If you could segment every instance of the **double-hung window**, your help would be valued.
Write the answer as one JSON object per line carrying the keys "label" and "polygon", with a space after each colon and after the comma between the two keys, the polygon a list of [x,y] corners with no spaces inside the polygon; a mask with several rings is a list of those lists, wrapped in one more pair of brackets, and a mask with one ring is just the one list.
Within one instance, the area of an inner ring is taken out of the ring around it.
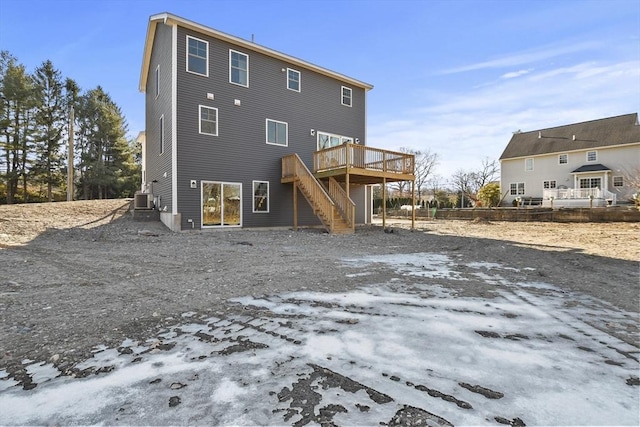
{"label": "double-hung window", "polygon": [[555,180],[551,180],[547,181],[543,181],[543,188],[546,189],[556,189],[557,187],[557,181]]}
{"label": "double-hung window", "polygon": [[187,35],[187,71],[193,73],[208,76],[208,42]]}
{"label": "double-hung window", "polygon": [[269,213],[269,181],[253,181],[253,213]]}
{"label": "double-hung window", "polygon": [[287,89],[299,92],[301,91],[301,75],[299,71],[287,67]]}
{"label": "double-hung window", "polygon": [[593,162],[597,161],[597,151],[588,151],[586,155],[586,158],[587,162]]}
{"label": "double-hung window", "polygon": [[199,133],[207,135],[216,136],[218,135],[218,109],[201,105],[199,107]]}
{"label": "double-hung window", "polygon": [[341,104],[345,106],[351,107],[352,105],[352,89],[344,86],[342,86],[341,89]]}
{"label": "double-hung window", "polygon": [[165,138],[164,121],[164,115],[161,115],[159,121],[159,136],[160,154],[164,153]]}
{"label": "double-hung window", "polygon": [[230,76],[229,78],[231,83],[246,87],[250,86],[248,78],[249,74],[249,59],[248,55],[242,53],[234,50],[229,51]]}
{"label": "double-hung window", "polygon": [[288,125],[286,122],[282,122],[269,119],[266,119],[266,143],[275,145],[288,146]]}
{"label": "double-hung window", "polygon": [[525,171],[533,171],[534,169],[534,159],[532,158],[528,158],[526,159],[525,160]]}
{"label": "double-hung window", "polygon": [[558,158],[559,160],[559,164],[567,164],[568,162],[568,154],[560,154]]}
{"label": "double-hung window", "polygon": [[160,91],[160,65],[157,65],[155,72],[155,98],[158,98]]}
{"label": "double-hung window", "polygon": [[623,176],[613,176],[613,186],[616,187],[623,187],[624,183],[624,181]]}
{"label": "double-hung window", "polygon": [[525,193],[525,184],[523,183],[511,183],[510,186],[510,195],[524,195]]}

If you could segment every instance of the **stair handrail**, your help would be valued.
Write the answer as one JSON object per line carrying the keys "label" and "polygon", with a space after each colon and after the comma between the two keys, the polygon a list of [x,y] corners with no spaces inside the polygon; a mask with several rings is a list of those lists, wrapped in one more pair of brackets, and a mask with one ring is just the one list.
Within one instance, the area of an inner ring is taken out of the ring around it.
{"label": "stair handrail", "polygon": [[321,221],[325,216],[323,223],[333,231],[334,227],[334,216],[335,204],[325,189],[310,172],[306,165],[302,161],[297,153],[290,156],[294,160],[293,171],[294,175],[298,180],[304,195],[305,191],[309,193],[307,199],[315,209],[319,210],[323,215],[320,216]]}
{"label": "stair handrail", "polygon": [[336,204],[338,209],[343,217],[346,221],[349,227],[353,229],[355,222],[355,202],[348,196],[346,192],[333,177],[329,177],[329,194],[330,196]]}

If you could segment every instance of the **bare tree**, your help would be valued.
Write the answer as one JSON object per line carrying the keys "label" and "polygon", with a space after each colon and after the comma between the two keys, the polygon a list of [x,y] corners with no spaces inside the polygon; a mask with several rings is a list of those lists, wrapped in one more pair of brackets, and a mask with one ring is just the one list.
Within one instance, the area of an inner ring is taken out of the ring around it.
{"label": "bare tree", "polygon": [[[495,160],[490,161],[487,157],[482,162],[480,169],[471,171],[459,169],[452,175],[451,182],[454,188],[461,193],[463,197],[466,197],[474,202],[478,200],[477,195],[478,191],[485,185],[498,179],[499,175],[499,163]],[[464,207],[464,201],[460,204]]]}
{"label": "bare tree", "polygon": [[[407,147],[402,147],[398,150],[403,153],[413,155],[415,160],[414,164],[415,186],[418,200],[420,200],[423,191],[426,192],[426,184],[427,182],[433,174],[438,162],[438,154],[431,152],[431,150],[427,149],[423,151],[419,150],[415,150]],[[398,191],[399,195],[402,196],[406,194],[410,194],[409,182],[405,181],[401,182],[393,183],[393,189]]]}
{"label": "bare tree", "polygon": [[494,160],[491,161],[487,158],[482,160],[481,168],[476,172],[476,183],[478,190],[485,185],[497,180],[499,178],[500,170],[500,166],[498,161]]}

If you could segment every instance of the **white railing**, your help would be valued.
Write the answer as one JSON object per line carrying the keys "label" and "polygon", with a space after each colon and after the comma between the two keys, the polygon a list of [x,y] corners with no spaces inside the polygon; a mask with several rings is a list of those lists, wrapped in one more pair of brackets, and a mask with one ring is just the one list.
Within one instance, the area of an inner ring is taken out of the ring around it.
{"label": "white railing", "polygon": [[602,199],[610,201],[612,205],[616,205],[616,194],[609,191],[598,189],[600,188],[586,188],[580,189],[569,188],[565,189],[547,189],[543,190],[543,199],[548,200],[555,199],[553,200],[568,199]]}

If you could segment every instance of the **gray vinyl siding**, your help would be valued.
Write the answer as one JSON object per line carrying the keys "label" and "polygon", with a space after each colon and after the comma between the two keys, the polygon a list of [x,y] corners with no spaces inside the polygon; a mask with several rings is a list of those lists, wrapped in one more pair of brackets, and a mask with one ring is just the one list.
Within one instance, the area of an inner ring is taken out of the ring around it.
{"label": "gray vinyl siding", "polygon": [[[147,182],[149,190],[153,192],[154,198],[160,198],[159,210],[166,206],[168,211],[172,211],[172,188],[171,184],[172,164],[171,160],[172,150],[172,105],[171,101],[172,41],[172,28],[163,24],[157,24],[151,57],[150,66],[145,92],[146,102],[146,152]],[[160,154],[160,133],[159,124],[161,115],[164,115],[164,152]],[[159,95],[156,99],[156,68],[160,64],[160,86]],[[153,180],[158,181],[151,185]]]}
{"label": "gray vinyl siding", "polygon": [[[293,222],[292,185],[280,183],[282,157],[296,152],[310,168],[313,153],[316,149],[316,136],[309,135],[312,129],[358,138],[363,144],[365,133],[365,90],[259,53],[179,28],[177,42],[177,172],[178,204],[182,219],[182,229],[192,228],[187,219],[193,219],[196,228],[200,227],[201,216],[200,181],[241,182],[242,186],[243,227],[291,226]],[[186,72],[186,34],[209,41],[209,77]],[[249,87],[238,86],[229,82],[229,48],[249,55]],[[270,213],[252,213],[252,180],[269,181]],[[288,123],[288,147],[265,144],[266,118]],[[199,119],[199,104],[218,109],[218,136],[199,135],[198,131]],[[299,195],[299,225],[314,225],[320,223],[303,197]],[[301,72],[301,93],[287,90],[286,67],[291,67]],[[353,88],[353,107],[341,106],[341,89],[343,85]],[[198,182],[198,189],[189,188],[190,179]],[[207,99],[207,92],[215,95],[213,100]],[[240,100],[241,106],[233,105],[236,99]]]}

